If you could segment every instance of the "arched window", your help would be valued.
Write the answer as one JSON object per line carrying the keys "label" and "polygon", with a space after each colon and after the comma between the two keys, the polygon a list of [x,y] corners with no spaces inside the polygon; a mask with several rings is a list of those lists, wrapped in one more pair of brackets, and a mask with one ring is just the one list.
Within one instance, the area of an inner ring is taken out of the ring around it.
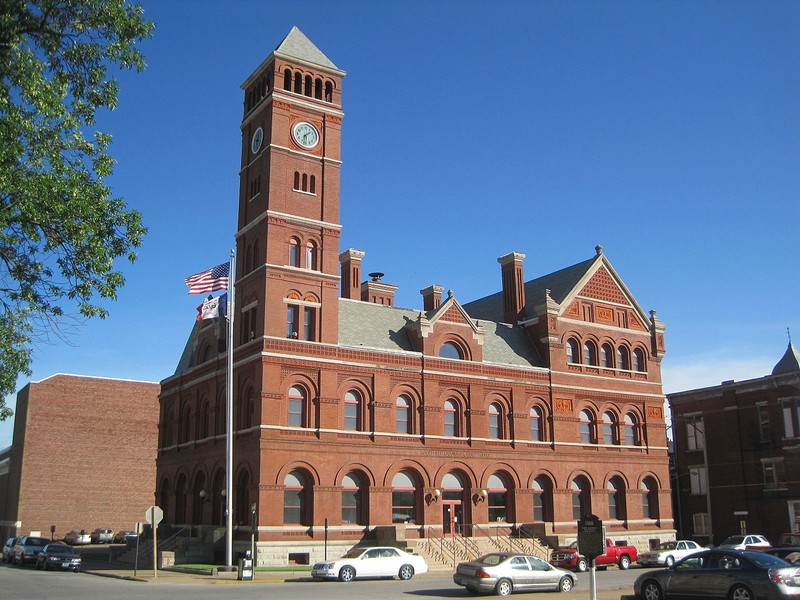
{"label": "arched window", "polygon": [[301,190],[303,191],[307,191],[308,189],[308,175],[305,173],[303,173],[302,176]]}
{"label": "arched window", "polygon": [[308,482],[304,473],[298,470],[295,470],[286,475],[284,482],[284,524],[291,525],[305,525],[309,524],[308,513],[309,513],[307,488]]}
{"label": "arched window", "polygon": [[203,523],[203,508],[205,504],[205,496],[200,492],[209,493],[205,488],[205,476],[202,472],[198,472],[195,477],[194,484],[192,490],[192,516],[191,521],[193,525],[199,525]]}
{"label": "arched window", "polygon": [[627,445],[636,446],[640,445],[638,421],[635,415],[631,413],[627,413],[624,417],[624,443]]}
{"label": "arched window", "polygon": [[306,75],[305,77],[304,84],[304,94],[307,96],[311,97],[312,95],[312,79],[310,75]]}
{"label": "arched window", "polygon": [[532,441],[542,441],[544,438],[542,410],[538,407],[534,407],[530,409],[530,433]]}
{"label": "arched window", "polygon": [[401,471],[394,476],[392,482],[392,523],[416,523],[416,515],[418,500],[418,488],[413,474],[406,471]]}
{"label": "arched window", "polygon": [[581,442],[591,444],[596,443],[594,428],[594,419],[592,413],[585,409],[580,412],[580,436]]}
{"label": "arched window", "polygon": [[396,422],[396,432],[399,433],[409,434],[412,432],[411,413],[411,401],[407,396],[401,395],[396,400],[395,420]]}
{"label": "arched window", "polygon": [[603,444],[610,445],[618,444],[619,440],[617,432],[617,421],[615,416],[612,412],[608,411],[603,414],[602,430],[603,434]]}
{"label": "arched window", "polygon": [[300,175],[299,171],[295,171],[294,174],[294,178],[293,189],[298,191],[301,190]]}
{"label": "arched window", "polygon": [[446,400],[444,404],[444,436],[457,437],[460,435],[460,416],[457,403],[452,400]]}
{"label": "arched window", "polygon": [[309,241],[306,245],[306,269],[316,270],[318,269],[317,264],[317,247],[315,242]]}
{"label": "arched window", "polygon": [[284,72],[284,90],[289,91],[291,91],[292,87],[292,75],[290,69],[286,68]]}
{"label": "arched window", "polygon": [[645,477],[641,484],[643,508],[643,517],[650,519],[656,519],[659,517],[658,494],[657,485],[655,481],[652,477]]}
{"label": "arched window", "polygon": [[164,420],[164,429],[162,439],[162,447],[168,447],[174,444],[175,438],[175,418],[171,409],[167,414]]}
{"label": "arched window", "polygon": [[509,506],[509,491],[506,482],[503,477],[498,474],[492,474],[488,480],[488,511],[489,521],[507,522],[510,513]]}
{"label": "arched window", "polygon": [[503,439],[504,435],[503,420],[503,408],[497,403],[491,403],[488,409],[489,425],[489,437],[495,439]]}
{"label": "arched window", "polygon": [[225,433],[226,395],[224,391],[219,394],[214,411],[214,434],[217,435]]}
{"label": "arched window", "polygon": [[630,370],[630,357],[628,348],[624,346],[620,346],[617,351],[617,368],[623,370]]}
{"label": "arched window", "polygon": [[593,341],[587,341],[584,343],[583,350],[584,354],[583,359],[583,365],[598,365],[597,356],[597,348]]}
{"label": "arched window", "polygon": [[178,479],[175,491],[175,525],[182,525],[187,523],[186,505],[187,487],[187,479],[185,474],[181,474]]}
{"label": "arched window", "polygon": [[446,342],[440,347],[439,354],[440,357],[455,359],[463,359],[461,351],[456,344],[450,342]]}
{"label": "arched window", "polygon": [[221,493],[225,488],[225,470],[219,469],[214,477],[211,501],[212,503],[212,524],[218,526],[225,524],[225,496]]}
{"label": "arched window", "polygon": [[253,419],[255,408],[255,402],[253,388],[248,388],[244,395],[244,396],[238,407],[239,411],[238,419],[239,421],[239,429],[245,429],[250,428],[253,424]]}
{"label": "arched window", "polygon": [[302,76],[299,72],[294,74],[294,90],[292,90],[296,93],[302,93]]}
{"label": "arched window", "polygon": [[289,265],[295,267],[300,267],[300,241],[296,238],[291,238],[289,242]]}
{"label": "arched window", "polygon": [[633,370],[640,372],[646,372],[645,363],[645,356],[643,351],[639,348],[635,348],[633,352]]}
{"label": "arched window", "polygon": [[345,405],[344,414],[344,429],[350,431],[358,431],[362,429],[362,397],[357,391],[348,391],[345,395],[344,401]]}
{"label": "arched window", "polygon": [[325,100],[328,102],[332,102],[333,90],[333,86],[331,82],[326,82],[325,85]]}
{"label": "arched window", "polygon": [[567,363],[580,363],[578,342],[575,339],[571,338],[567,340],[566,348],[567,354]]}
{"label": "arched window", "polygon": [[534,521],[548,521],[552,520],[552,487],[547,477],[540,475],[532,482],[533,496],[533,517]]}
{"label": "arched window", "polygon": [[590,488],[588,480],[582,476],[578,476],[571,483],[573,515],[573,519],[581,519],[583,516],[591,514],[591,509]]}
{"label": "arched window", "polygon": [[251,481],[249,472],[245,469],[240,472],[236,480],[234,494],[234,523],[245,526],[251,524],[250,480]]}
{"label": "arched window", "polygon": [[322,98],[322,83],[321,79],[317,78],[315,81],[314,93],[314,97],[321,100]]}
{"label": "arched window", "polygon": [[304,388],[297,386],[290,387],[288,398],[288,425],[291,427],[307,427],[307,393]]}
{"label": "arched window", "polygon": [[614,477],[609,480],[607,487],[609,502],[609,516],[611,519],[622,520],[626,520],[625,497],[625,490],[624,483],[620,477]]}
{"label": "arched window", "polygon": [[369,522],[366,517],[366,508],[368,503],[363,500],[366,494],[366,489],[361,475],[352,471],[342,479],[342,524],[356,524],[365,525]]}
{"label": "arched window", "polygon": [[209,437],[210,423],[210,408],[208,400],[204,398],[202,401],[200,411],[198,415],[198,438],[203,439]]}
{"label": "arched window", "polygon": [[309,185],[309,189],[308,191],[312,194],[316,194],[316,183],[315,176],[311,174],[310,179]]}
{"label": "arched window", "polygon": [[[159,505],[162,509],[164,514],[165,515],[169,515],[169,511],[172,505],[171,500],[171,492],[169,479],[165,477],[162,480],[159,490]],[[167,521],[170,518],[167,516]]]}
{"label": "arched window", "polygon": [[613,349],[611,345],[607,343],[603,343],[601,347],[600,354],[600,365],[605,368],[613,368]]}
{"label": "arched window", "polygon": [[193,420],[191,406],[187,405],[184,409],[182,416],[180,435],[180,442],[185,443],[191,440],[191,433],[193,424]]}

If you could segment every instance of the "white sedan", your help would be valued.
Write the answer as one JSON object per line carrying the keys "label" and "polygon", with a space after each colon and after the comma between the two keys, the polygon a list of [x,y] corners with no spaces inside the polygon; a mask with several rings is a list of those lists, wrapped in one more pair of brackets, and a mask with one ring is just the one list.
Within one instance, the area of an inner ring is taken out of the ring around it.
{"label": "white sedan", "polygon": [[695,542],[690,540],[680,540],[678,541],[671,541],[662,543],[657,550],[644,552],[639,554],[637,562],[643,566],[652,566],[663,565],[668,567],[674,564],[678,560],[705,549]]}
{"label": "white sedan", "polygon": [[355,547],[342,557],[333,561],[316,563],[313,567],[311,573],[312,577],[320,579],[338,579],[344,582],[349,582],[356,578],[364,578],[397,577],[402,580],[408,580],[416,574],[428,572],[428,565],[422,556],[409,553],[394,547]]}

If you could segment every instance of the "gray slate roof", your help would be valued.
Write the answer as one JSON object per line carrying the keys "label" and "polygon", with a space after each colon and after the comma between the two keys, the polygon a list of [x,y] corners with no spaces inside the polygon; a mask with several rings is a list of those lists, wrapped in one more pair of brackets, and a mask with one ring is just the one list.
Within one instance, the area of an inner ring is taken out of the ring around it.
{"label": "gray slate roof", "polygon": [[[546,288],[551,291],[551,298],[560,305],[596,261],[600,259],[600,255],[560,270],[529,281],[524,284],[526,302],[530,305],[540,304],[544,301]],[[464,309],[474,318],[484,319],[500,323],[504,322],[504,308],[503,295],[502,291],[463,305]]]}
{"label": "gray slate roof", "polygon": [[800,354],[791,341],[790,341],[785,353],[778,363],[775,366],[772,371],[772,375],[776,375],[800,371]]}
{"label": "gray slate roof", "polygon": [[[339,345],[369,348],[388,351],[414,351],[405,326],[416,321],[420,314],[419,310],[399,308],[340,298],[339,303]],[[483,355],[484,362],[529,367],[543,367],[544,363],[526,331],[522,327],[481,320],[480,324],[485,332]]]}
{"label": "gray slate roof", "polygon": [[274,51],[275,54],[332,69],[339,70],[295,25]]}

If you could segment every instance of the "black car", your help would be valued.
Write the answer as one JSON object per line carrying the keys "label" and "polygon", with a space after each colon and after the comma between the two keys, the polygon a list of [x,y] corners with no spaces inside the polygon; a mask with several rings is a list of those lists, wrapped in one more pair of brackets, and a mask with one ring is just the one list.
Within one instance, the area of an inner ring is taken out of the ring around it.
{"label": "black car", "polygon": [[771,555],[783,559],[792,564],[800,564],[800,546],[784,546],[782,547],[777,547],[761,550],[762,553]]}
{"label": "black car", "polygon": [[71,570],[77,573],[80,569],[82,560],[79,554],[71,547],[61,542],[47,544],[37,556],[36,563],[36,567],[46,569]]}
{"label": "black car", "polygon": [[13,554],[13,548],[17,539],[16,537],[9,537],[5,543],[2,549],[2,562],[11,562],[12,552]]}
{"label": "black car", "polygon": [[647,572],[639,576],[634,583],[634,592],[637,598],[645,600],[663,600],[670,597],[697,598],[724,598],[730,600],[775,600],[800,594],[800,569],[779,558],[757,551],[712,549],[693,554],[666,569]]}
{"label": "black car", "polygon": [[51,539],[33,536],[20,536],[13,548],[11,562],[17,565],[22,566],[35,563],[38,555],[44,547],[51,543]]}

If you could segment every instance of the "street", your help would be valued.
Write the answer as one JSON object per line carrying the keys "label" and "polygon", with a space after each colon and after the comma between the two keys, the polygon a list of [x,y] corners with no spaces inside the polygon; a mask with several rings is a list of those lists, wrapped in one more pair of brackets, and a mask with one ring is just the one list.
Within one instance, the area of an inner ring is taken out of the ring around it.
{"label": "street", "polygon": [[[473,594],[453,584],[450,573],[435,572],[415,577],[409,581],[390,580],[358,581],[350,583],[312,581],[306,574],[288,575],[285,582],[265,582],[266,578],[252,582],[216,581],[210,577],[202,583],[168,583],[166,576],[155,582],[137,582],[83,573],[44,572],[31,568],[22,569],[4,564],[0,566],[0,588],[3,597],[18,600],[84,600],[88,598],[112,598],[126,600],[165,598],[172,600],[201,600],[218,598],[288,600],[324,596],[326,600],[383,600],[423,598],[475,598]],[[621,595],[632,594],[632,582],[644,569],[634,568],[627,571],[612,569],[597,572],[598,600],[618,600]],[[563,600],[588,598],[589,573],[580,574],[577,589],[565,594],[547,592],[523,595],[525,597],[545,600],[559,598]]]}

